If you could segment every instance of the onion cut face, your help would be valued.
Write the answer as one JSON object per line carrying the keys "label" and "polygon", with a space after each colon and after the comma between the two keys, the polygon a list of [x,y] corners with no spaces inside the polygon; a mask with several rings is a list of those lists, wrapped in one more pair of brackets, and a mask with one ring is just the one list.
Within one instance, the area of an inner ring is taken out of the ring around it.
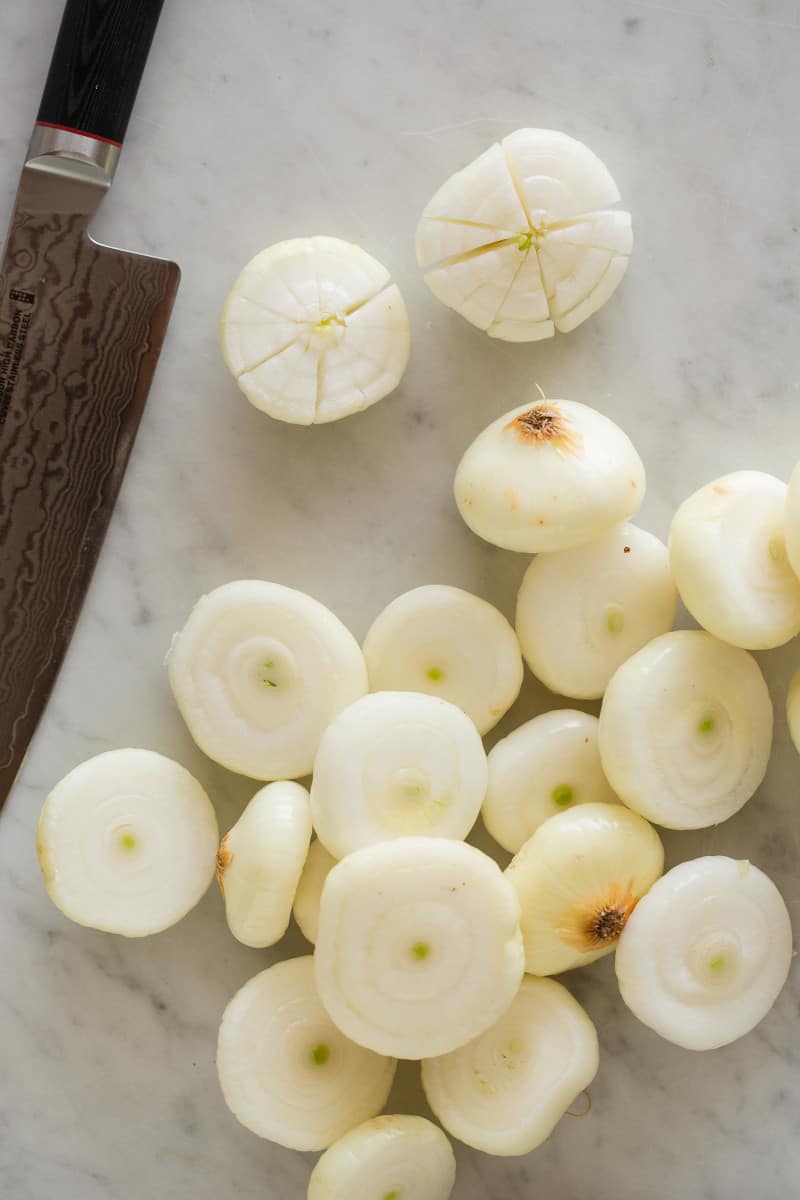
{"label": "onion cut face", "polygon": [[597,1032],[585,1011],[559,982],[526,974],[516,998],[494,1026],[473,1041],[451,1053],[422,1063],[422,1083],[429,1105],[446,1130],[467,1145],[491,1155],[524,1155],[541,1145],[576,1098],[592,1081],[600,1064]]}
{"label": "onion cut face", "polygon": [[787,720],[791,739],[796,749],[800,754],[800,668],[794,674],[790,682],[787,697]]}
{"label": "onion cut face", "polygon": [[475,824],[486,790],[488,769],[482,742],[473,722],[459,709],[445,700],[413,692],[379,692],[365,696],[340,714],[324,733],[315,762],[311,794],[312,820],[319,839],[336,859],[373,843],[410,835],[463,839]]}
{"label": "onion cut face", "polygon": [[318,236],[281,242],[262,251],[243,268],[226,302],[220,324],[220,341],[225,363],[252,406],[279,420],[305,425],[334,421],[370,407],[397,387],[408,363],[410,344],[408,318],[402,295],[383,266],[359,247],[336,238]]}
{"label": "onion cut face", "polygon": [[599,744],[603,769],[614,791],[626,805],[655,823],[672,829],[696,829],[718,824],[735,814],[752,796],[764,778],[771,750],[773,717],[770,696],[761,670],[752,656],[701,631],[673,631],[652,641],[618,669],[606,690],[600,715]]}
{"label": "onion cut face", "polygon": [[65,916],[81,925],[129,937],[148,936],[174,925],[199,902],[213,879],[219,835],[214,808],[200,783],[177,763],[155,752],[141,749],[122,749],[105,752],[77,766],[54,787],[42,807],[37,829],[37,852],[49,897]]}
{"label": "onion cut face", "polygon": [[392,601],[374,621],[363,644],[372,691],[406,690],[426,693],[451,702],[468,714],[482,735],[492,729],[517,698],[523,681],[522,655],[514,630],[504,616],[488,602],[459,588],[443,585],[427,585],[411,590]]}
{"label": "onion cut face", "polygon": [[706,1050],[725,1045],[745,1035],[767,1015],[787,979],[792,959],[792,929],[785,903],[772,881],[754,865],[718,855],[681,863],[658,880],[633,913],[621,937],[616,957],[616,971],[623,1000],[638,1018],[665,1039],[690,1050]]}
{"label": "onion cut face", "polygon": [[246,946],[262,948],[275,944],[287,930],[298,883],[308,851],[312,830],[308,792],[297,783],[284,781],[267,785],[254,796],[234,826],[221,841],[217,861],[217,880],[224,898],[228,925],[234,936]]}
{"label": "onion cut face", "polygon": [[368,691],[366,667],[360,647],[342,622],[325,606],[304,593],[271,582],[248,580],[225,584],[200,599],[173,643],[167,661],[170,685],[182,715],[195,741],[207,755],[236,773],[267,781],[298,778],[310,773],[322,733],[338,712]]}
{"label": "onion cut face", "polygon": [[366,1200],[373,1197],[377,1200],[448,1200],[454,1186],[456,1165],[452,1149],[445,1135],[431,1122],[419,1116],[385,1115],[373,1119],[349,1131],[323,1154],[311,1174],[307,1200]]}
{"label": "onion cut face", "polygon": [[645,495],[645,475],[642,461],[625,433],[604,415],[578,402],[547,399],[520,406],[492,423],[475,439],[462,458],[455,475],[454,492],[459,511],[467,525],[483,539],[504,549],[532,553],[560,551],[599,539],[638,510]]}
{"label": "onion cut face", "polygon": [[285,1147],[305,1151],[324,1149],[354,1126],[378,1113],[385,1103],[394,1078],[396,1062],[351,1043],[329,1019],[316,992],[312,956],[305,956],[276,963],[247,982],[235,995],[224,1012],[218,1037],[217,1062],[220,1083],[227,1106],[242,1124],[256,1134]]}
{"label": "onion cut face", "polygon": [[555,814],[584,803],[615,803],[616,798],[603,773],[597,744],[598,722],[597,717],[575,710],[563,709],[541,714],[497,742],[488,755],[489,783],[482,811],[483,820],[489,833],[507,851],[516,854],[542,823]]}
{"label": "onion cut face", "polygon": [[435,1057],[466,1043],[492,1025],[513,1000],[523,976],[524,958],[516,893],[493,860],[469,845],[440,838],[406,837],[356,851],[331,869],[323,889],[315,957],[316,979],[322,1001],[336,1025],[353,1040],[380,1053],[408,1059]]}
{"label": "onion cut face", "polygon": [[538,340],[575,329],[610,298],[626,272],[633,239],[630,213],[607,208],[621,199],[615,182],[601,160],[582,143],[558,131],[527,128],[512,133],[446,181],[426,206],[417,228],[416,249],[419,266],[428,269],[424,279],[436,297],[492,337],[518,342]]}
{"label": "onion cut face", "polygon": [[759,471],[740,471],[722,477],[701,488],[680,505],[672,521],[669,540],[671,568],[683,602],[696,621],[715,637],[746,650],[768,649],[784,644],[800,632],[800,581],[788,561],[785,522],[788,489],[781,480]]}
{"label": "onion cut face", "polygon": [[626,523],[590,545],[537,556],[527,569],[518,594],[516,628],[525,659],[533,674],[555,694],[584,699],[600,698],[615,670],[630,656],[655,637],[671,629],[677,608],[677,593],[671,575],[667,548],[652,534]]}
{"label": "onion cut face", "polygon": [[297,924],[306,940],[313,944],[316,942],[319,920],[319,913],[322,891],[327,876],[337,861],[318,839],[311,844],[295,894],[293,912]]}
{"label": "onion cut face", "polygon": [[504,873],[519,895],[527,971],[534,975],[547,976],[587,964],[613,951],[620,935],[635,906],[663,871],[663,847],[656,831],[639,816],[618,804],[585,804],[547,819],[524,845]]}

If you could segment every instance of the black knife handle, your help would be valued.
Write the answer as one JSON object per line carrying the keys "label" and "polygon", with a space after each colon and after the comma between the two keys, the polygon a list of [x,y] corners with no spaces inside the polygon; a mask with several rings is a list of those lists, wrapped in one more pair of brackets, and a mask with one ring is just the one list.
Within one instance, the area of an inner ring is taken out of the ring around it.
{"label": "black knife handle", "polygon": [[67,0],[36,123],[80,133],[116,145],[122,144],[164,0]]}

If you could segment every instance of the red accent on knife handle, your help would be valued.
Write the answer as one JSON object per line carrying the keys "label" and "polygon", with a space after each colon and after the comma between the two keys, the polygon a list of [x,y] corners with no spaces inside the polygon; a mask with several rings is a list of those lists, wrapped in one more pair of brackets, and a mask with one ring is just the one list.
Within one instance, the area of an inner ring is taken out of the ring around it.
{"label": "red accent on knife handle", "polygon": [[67,0],[37,120],[38,124],[66,129],[118,145],[123,141],[164,0]]}

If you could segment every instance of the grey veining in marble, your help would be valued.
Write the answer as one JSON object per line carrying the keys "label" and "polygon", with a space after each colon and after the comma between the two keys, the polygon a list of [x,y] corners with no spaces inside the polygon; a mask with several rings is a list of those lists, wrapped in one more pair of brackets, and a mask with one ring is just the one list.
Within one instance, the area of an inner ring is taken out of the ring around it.
{"label": "grey veining in marble", "polygon": [[[129,943],[69,925],[46,900],[36,861],[33,831],[45,790],[77,761],[109,746],[146,745],[179,758],[209,786],[225,828],[255,788],[216,769],[194,748],[171,702],[161,662],[170,637],[200,593],[232,577],[261,576],[303,588],[331,605],[359,636],[390,597],[420,582],[443,581],[476,590],[510,613],[526,559],[480,544],[458,519],[449,491],[457,457],[478,430],[534,388],[598,405],[632,434],[650,473],[642,523],[664,537],[672,509],[692,489],[723,471],[750,466],[786,477],[800,453],[800,144],[794,131],[800,96],[800,4],[795,0],[559,0],[548,5],[508,0],[225,0],[168,0],[116,181],[95,231],[100,239],[177,258],[185,273],[171,331],[110,534],[68,661],[0,830],[0,1194],[16,1200],[217,1200],[301,1200],[312,1159],[262,1143],[230,1119],[215,1083],[215,1032],[227,997],[270,958],[233,942],[214,893],[183,923],[155,939]],[[456,1200],[643,1200],[784,1200],[800,1189],[800,984],[796,971],[771,1015],[754,1034],[729,1048],[698,1056],[663,1043],[625,1012],[607,961],[567,979],[598,1025],[603,1053],[589,1117],[564,1120],[546,1145],[527,1159],[491,1159],[460,1149]],[[561,128],[586,140],[611,167],[635,220],[636,246],[627,279],[609,306],[574,334],[529,347],[492,343],[432,299],[413,262],[413,231],[418,212],[444,176],[523,123]],[[227,376],[216,346],[216,323],[222,299],[240,266],[262,246],[292,235],[323,232],[357,241],[386,262],[408,298],[413,334],[412,363],[399,393],[360,417],[309,430],[277,425],[250,409]],[[718,830],[666,838],[671,861],[714,850],[753,858],[781,887],[800,932],[798,760],[788,742],[781,704],[800,644],[760,656],[777,704],[776,745],[768,779],[746,810]],[[9,207],[59,18],[60,0],[3,5],[0,57],[0,205]],[[504,730],[552,702],[530,679]],[[415,1069],[402,1069],[395,1105],[419,1102]]]}

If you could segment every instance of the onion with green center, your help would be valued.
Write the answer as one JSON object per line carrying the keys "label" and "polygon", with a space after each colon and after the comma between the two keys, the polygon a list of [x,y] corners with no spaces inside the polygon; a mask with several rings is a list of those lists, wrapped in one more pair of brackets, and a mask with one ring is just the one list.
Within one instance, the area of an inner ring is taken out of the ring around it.
{"label": "onion with green center", "polygon": [[612,951],[635,906],[663,871],[663,847],[657,833],[643,818],[618,804],[585,804],[548,818],[524,845],[504,873],[519,895],[527,971],[534,975],[551,975],[589,963]]}
{"label": "onion with green center", "polygon": [[587,1013],[560,983],[526,974],[515,1000],[494,1026],[468,1044],[446,1055],[422,1062],[422,1083],[429,1105],[446,1130],[464,1143],[488,1154],[506,1156],[528,1154],[547,1138],[576,1097],[592,1082],[599,1065],[598,1035]]}
{"label": "onion with green center", "polygon": [[448,1200],[455,1182],[455,1160],[451,1146],[442,1131],[431,1122],[419,1116],[386,1115],[374,1118],[349,1131],[322,1155],[312,1172],[308,1188],[308,1200]]}
{"label": "onion with green center", "polygon": [[526,128],[515,131],[445,182],[427,205],[417,228],[417,260],[427,270],[425,280],[437,298],[493,337],[511,341],[534,341],[576,328],[610,298],[625,273],[633,243],[630,213],[607,209],[621,198],[606,165],[584,144],[558,131]]}
{"label": "onion with green center", "polygon": [[101,754],[77,766],[55,786],[43,805],[37,828],[37,852],[49,897],[65,916],[81,925],[129,937],[142,937],[161,931],[176,923],[199,902],[213,879],[219,835],[214,808],[200,783],[177,763],[157,753],[141,749],[120,749]]}
{"label": "onion with green center", "polygon": [[767,1015],[786,981],[792,960],[792,930],[786,906],[777,888],[765,874],[749,863],[721,856],[710,856],[679,864],[656,882],[632,915],[622,935],[616,955],[616,971],[623,1000],[642,1022],[666,1039],[685,1048],[698,1051],[719,1048],[747,1034]]}
{"label": "onion with green center", "polygon": [[772,648],[784,644],[800,632],[800,582],[788,561],[785,525],[787,486],[776,477],[757,471],[740,471],[722,477],[701,488],[681,504],[674,516],[669,535],[670,560],[674,577],[684,604],[696,621],[713,635],[733,645],[752,650]]}
{"label": "onion with green center", "polygon": [[225,362],[251,405],[277,419],[302,425],[335,421],[373,405],[397,387],[407,366],[410,346],[408,316],[398,286],[389,283],[389,272],[361,248],[337,238],[316,236],[281,242],[262,251],[244,267],[227,299],[220,324],[220,340]]}
{"label": "onion with green center", "polygon": [[235,772],[264,781],[298,778],[310,773],[322,733],[337,713],[368,690],[366,667],[361,649],[349,631],[329,609],[306,594],[275,583],[249,580],[228,583],[203,596],[174,640],[168,656],[169,682],[180,710],[195,741],[208,756]]}
{"label": "onion with green center", "polygon": [[767,686],[755,658],[745,651],[726,644],[701,631],[673,631],[654,640],[618,668],[606,691],[600,715],[599,744],[604,773],[622,802],[651,821],[672,829],[696,829],[718,824],[735,814],[757,790],[767,770],[772,740],[773,710]]}
{"label": "onion with green center", "polygon": [[377,1052],[407,1059],[430,1058],[451,1051],[487,1030],[510,1005],[520,985],[525,966],[519,920],[519,904],[513,888],[492,859],[471,846],[441,838],[407,837],[358,850],[333,867],[324,885],[314,959],[319,993],[332,1020],[347,1036]]}
{"label": "onion with green center", "polygon": [[523,682],[523,667],[520,649],[514,630],[504,616],[488,602],[459,588],[443,585],[427,585],[411,590],[392,601],[375,620],[368,633],[363,646],[372,691],[407,690],[431,694],[454,703],[471,717],[482,735],[489,731],[515,702]]}
{"label": "onion with green center", "polygon": [[474,532],[487,541],[505,549],[533,553],[563,550],[599,539],[638,510],[645,494],[645,475],[642,461],[625,433],[606,416],[582,404],[563,400],[541,400],[516,408],[488,426],[467,449],[457,469],[454,484],[455,499],[463,519]]}
{"label": "onion with green center", "polygon": [[308,851],[312,830],[308,791],[297,783],[282,781],[267,785],[253,797],[236,823],[220,843],[217,862],[217,879],[224,898],[228,925],[234,936],[245,945],[262,948],[275,944],[286,933],[298,884]]}
{"label": "onion with green center", "polygon": [[306,940],[314,945],[317,937],[322,889],[329,873],[337,861],[318,839],[311,844],[295,895],[293,911],[296,922]]}
{"label": "onion with green center", "polygon": [[340,860],[352,851],[380,841],[411,835],[461,839],[467,836],[478,816],[487,785],[487,759],[476,726],[462,711],[443,699],[412,692],[379,692],[365,696],[342,712],[325,731],[315,760],[311,796],[312,819],[318,837],[332,855]]}
{"label": "onion with green center", "polygon": [[378,1113],[387,1101],[397,1063],[353,1043],[329,1020],[316,991],[312,956],[305,956],[280,962],[256,975],[239,990],[225,1009],[218,1036],[217,1063],[220,1083],[226,1103],[236,1118],[255,1134],[288,1148],[305,1151],[325,1149],[351,1128]]}
{"label": "onion with green center", "polygon": [[667,548],[654,535],[627,523],[589,545],[536,556],[526,571],[518,594],[516,627],[525,660],[535,676],[556,694],[583,699],[600,698],[615,670],[631,655],[655,637],[671,629],[677,608],[677,593],[671,575]]}
{"label": "onion with green center", "polygon": [[491,836],[509,852],[516,853],[541,824],[554,814],[576,805],[595,802],[614,803],[616,798],[602,771],[597,743],[598,722],[596,717],[579,711],[564,709],[541,714],[497,742],[488,755],[489,783],[482,810],[484,823]]}

